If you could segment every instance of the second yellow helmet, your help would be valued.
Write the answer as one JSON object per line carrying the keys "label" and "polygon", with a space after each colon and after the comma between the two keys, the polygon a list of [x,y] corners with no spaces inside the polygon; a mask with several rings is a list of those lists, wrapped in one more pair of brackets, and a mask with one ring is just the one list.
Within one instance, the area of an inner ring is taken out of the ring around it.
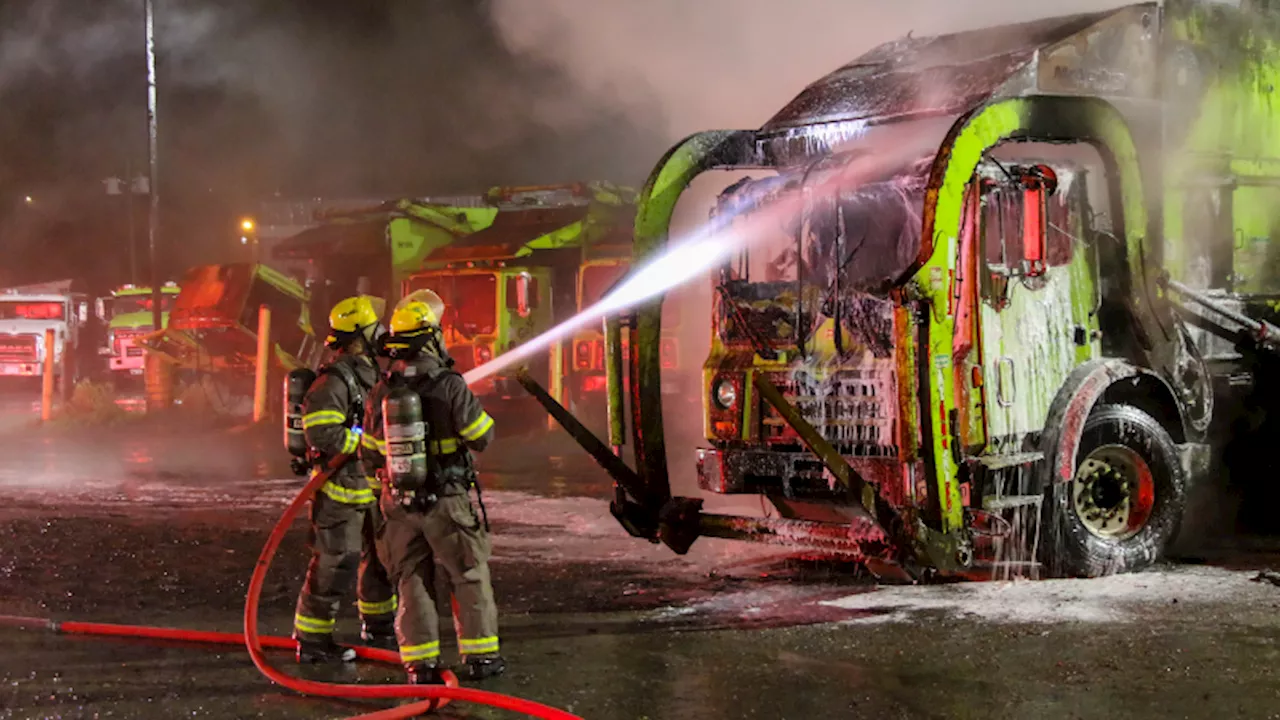
{"label": "second yellow helmet", "polygon": [[423,289],[414,292],[406,296],[398,303],[390,321],[390,328],[392,335],[412,335],[427,329],[439,327],[445,308],[443,301],[437,294],[430,290]]}

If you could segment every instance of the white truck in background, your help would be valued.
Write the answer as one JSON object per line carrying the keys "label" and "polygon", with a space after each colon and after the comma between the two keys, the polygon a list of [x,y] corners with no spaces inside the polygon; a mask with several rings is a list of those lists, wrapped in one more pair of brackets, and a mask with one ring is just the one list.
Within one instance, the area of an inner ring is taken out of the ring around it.
{"label": "white truck in background", "polygon": [[0,289],[0,378],[42,378],[46,351],[46,330],[54,330],[55,342],[53,347],[55,372],[65,388],[78,376],[77,359],[89,317],[87,297],[84,293],[75,292],[71,281],[56,282]]}

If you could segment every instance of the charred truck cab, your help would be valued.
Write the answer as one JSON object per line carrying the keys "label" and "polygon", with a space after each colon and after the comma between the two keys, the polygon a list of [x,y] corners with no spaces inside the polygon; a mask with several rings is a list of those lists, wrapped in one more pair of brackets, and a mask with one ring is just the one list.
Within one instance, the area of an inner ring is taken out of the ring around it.
{"label": "charred truck cab", "polygon": [[[1260,34],[1280,24],[1221,3],[1168,2],[882,45],[812,85],[759,130],[700,132],[668,151],[641,192],[635,237],[637,266],[665,251],[674,205],[693,178],[711,169],[773,174],[733,185],[720,197],[715,222],[738,226],[749,240],[716,274],[712,341],[702,383],[706,444],[697,454],[699,483],[706,492],[760,494],[773,508],[764,519],[703,513],[701,498],[672,497],[664,437],[660,297],[607,324],[606,344],[626,351],[606,353],[611,401],[609,442],[597,438],[526,378],[526,385],[617,481],[613,513],[631,533],[685,553],[699,536],[763,540],[844,554],[884,577],[1096,575],[1140,569],[1158,560],[1177,535],[1188,492],[1225,448],[1223,429],[1251,407],[1264,417],[1274,402],[1260,387],[1280,333],[1269,321],[1279,289],[1248,284],[1274,275],[1247,261],[1235,238],[1253,235],[1264,249],[1274,235],[1280,132],[1267,92],[1280,75],[1280,39]],[[622,442],[634,442],[634,469],[617,452]]]}

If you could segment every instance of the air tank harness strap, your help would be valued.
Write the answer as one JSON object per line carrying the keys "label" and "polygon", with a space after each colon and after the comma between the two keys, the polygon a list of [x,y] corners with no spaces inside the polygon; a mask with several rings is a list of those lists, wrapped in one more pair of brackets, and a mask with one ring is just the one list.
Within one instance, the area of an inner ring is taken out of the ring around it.
{"label": "air tank harness strap", "polygon": [[480,484],[479,484],[478,480],[474,485],[477,497],[477,502],[480,508],[483,522],[486,533],[491,532],[487,515],[487,510],[483,500],[483,496]]}
{"label": "air tank harness strap", "polygon": [[477,502],[479,506],[483,523],[486,533],[490,533],[490,527],[487,515],[487,510],[483,500],[483,494],[481,485],[478,475],[468,457],[468,466],[467,468],[470,480],[470,486],[474,488],[476,492]]}
{"label": "air tank harness strap", "polygon": [[340,377],[346,385],[351,403],[351,411],[345,420],[348,428],[363,423],[364,407],[364,396],[371,388],[365,386],[356,373],[348,366],[339,362],[333,362],[321,368],[320,374],[332,372]]}

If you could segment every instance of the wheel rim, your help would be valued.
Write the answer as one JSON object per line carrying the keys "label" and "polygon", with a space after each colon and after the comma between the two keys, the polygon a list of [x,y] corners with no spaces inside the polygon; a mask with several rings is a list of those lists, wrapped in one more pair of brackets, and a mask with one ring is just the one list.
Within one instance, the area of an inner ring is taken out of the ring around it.
{"label": "wheel rim", "polygon": [[1087,530],[1100,538],[1111,540],[1123,540],[1134,536],[1144,528],[1151,517],[1155,496],[1155,484],[1149,464],[1133,449],[1119,445],[1109,445],[1095,449],[1080,463],[1072,483],[1071,494],[1075,512]]}

